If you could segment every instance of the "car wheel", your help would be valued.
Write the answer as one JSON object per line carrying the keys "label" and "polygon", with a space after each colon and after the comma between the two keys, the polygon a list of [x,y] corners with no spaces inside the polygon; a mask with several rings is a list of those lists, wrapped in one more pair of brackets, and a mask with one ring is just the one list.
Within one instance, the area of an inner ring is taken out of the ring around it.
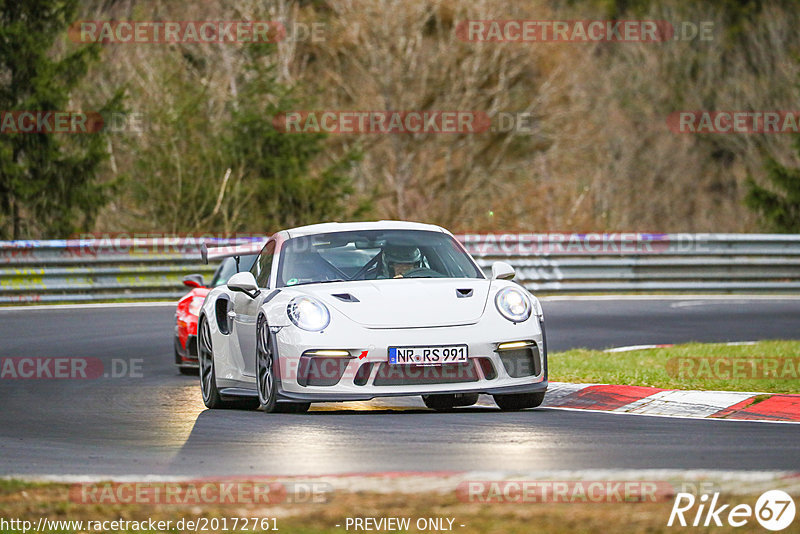
{"label": "car wheel", "polygon": [[524,394],[508,394],[494,395],[494,401],[502,411],[516,411],[529,408],[534,408],[541,405],[545,397],[545,392],[536,392],[538,393]]}
{"label": "car wheel", "polygon": [[208,409],[228,409],[232,408],[253,409],[257,407],[255,399],[249,398],[223,399],[220,394],[216,382],[215,366],[213,356],[212,340],[209,323],[202,317],[198,325],[198,349],[199,371],[202,395],[204,403]]}
{"label": "car wheel", "polygon": [[462,407],[474,405],[478,400],[479,395],[476,393],[468,393],[464,394],[450,394],[428,395],[422,395],[423,401],[428,408],[438,411],[448,411],[458,407]]}
{"label": "car wheel", "polygon": [[213,358],[212,338],[208,321],[201,317],[198,327],[199,334],[198,339],[198,356],[200,367],[201,390],[204,403],[207,408],[212,409],[217,409],[229,407],[221,398],[216,383],[215,370]]}
{"label": "car wheel", "polygon": [[268,325],[264,316],[259,316],[257,324],[256,357],[256,377],[258,394],[260,407],[266,412],[269,413],[277,411],[277,375],[275,367],[274,343]]}

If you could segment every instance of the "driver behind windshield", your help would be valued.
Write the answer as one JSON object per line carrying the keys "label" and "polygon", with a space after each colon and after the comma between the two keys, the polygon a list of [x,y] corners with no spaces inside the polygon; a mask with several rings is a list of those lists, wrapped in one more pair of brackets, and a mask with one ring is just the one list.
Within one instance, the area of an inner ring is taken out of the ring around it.
{"label": "driver behind windshield", "polygon": [[384,248],[382,256],[383,269],[386,276],[390,278],[398,278],[402,277],[408,272],[422,267],[422,256],[420,251],[417,247],[409,246],[390,246]]}

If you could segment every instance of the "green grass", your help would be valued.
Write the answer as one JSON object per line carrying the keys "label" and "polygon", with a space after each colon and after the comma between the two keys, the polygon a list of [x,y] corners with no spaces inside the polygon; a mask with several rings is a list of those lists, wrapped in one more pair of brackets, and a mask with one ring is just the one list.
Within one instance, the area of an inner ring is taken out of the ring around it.
{"label": "green grass", "polygon": [[[728,346],[723,344],[708,344],[694,343],[665,348],[649,349],[618,353],[582,349],[550,354],[549,359],[549,378],[553,381],[647,386],[676,389],[718,390],[775,393],[800,393],[800,341],[764,341],[751,345]],[[751,371],[754,367],[759,370],[755,374]],[[766,366],[767,373],[761,372]]]}
{"label": "green grass", "polygon": [[0,479],[0,495],[3,495],[15,493],[28,489],[38,488],[42,484],[13,479]]}

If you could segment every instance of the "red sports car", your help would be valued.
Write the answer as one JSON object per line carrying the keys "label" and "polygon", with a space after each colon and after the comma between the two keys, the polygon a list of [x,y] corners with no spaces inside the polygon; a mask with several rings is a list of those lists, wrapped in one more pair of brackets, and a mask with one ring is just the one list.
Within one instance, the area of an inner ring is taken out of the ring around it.
{"label": "red sports car", "polygon": [[232,275],[242,271],[249,271],[258,256],[262,244],[253,245],[249,244],[235,247],[220,247],[218,251],[212,249],[203,255],[204,259],[224,258],[216,270],[210,283],[205,285],[202,275],[198,274],[186,275],[182,284],[193,289],[178,301],[175,317],[176,321],[174,343],[174,354],[175,362],[182,374],[196,375],[198,371],[197,334],[198,313],[207,294],[213,288],[226,283]]}

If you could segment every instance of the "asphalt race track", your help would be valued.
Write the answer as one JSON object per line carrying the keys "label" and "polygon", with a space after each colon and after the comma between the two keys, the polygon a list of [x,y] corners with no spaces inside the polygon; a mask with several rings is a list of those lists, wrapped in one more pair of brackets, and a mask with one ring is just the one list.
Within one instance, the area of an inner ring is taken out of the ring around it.
{"label": "asphalt race track", "polygon": [[[322,405],[303,415],[269,415],[256,411],[206,411],[202,404],[196,377],[181,376],[172,364],[173,306],[151,305],[131,307],[48,309],[0,309],[0,357],[79,356],[102,359],[106,372],[141,359],[141,376],[87,380],[0,380],[0,475],[22,474],[165,475],[196,476],[231,475],[308,475],[389,471],[528,471],[564,469],[653,469],[800,470],[800,429],[799,425],[633,416],[543,408],[517,413],[502,413],[487,406],[441,414],[425,410],[418,398]],[[612,346],[694,341],[735,341],[800,338],[800,299],[686,299],[658,300],[552,300],[545,302],[550,352],[575,347],[607,348]]]}

